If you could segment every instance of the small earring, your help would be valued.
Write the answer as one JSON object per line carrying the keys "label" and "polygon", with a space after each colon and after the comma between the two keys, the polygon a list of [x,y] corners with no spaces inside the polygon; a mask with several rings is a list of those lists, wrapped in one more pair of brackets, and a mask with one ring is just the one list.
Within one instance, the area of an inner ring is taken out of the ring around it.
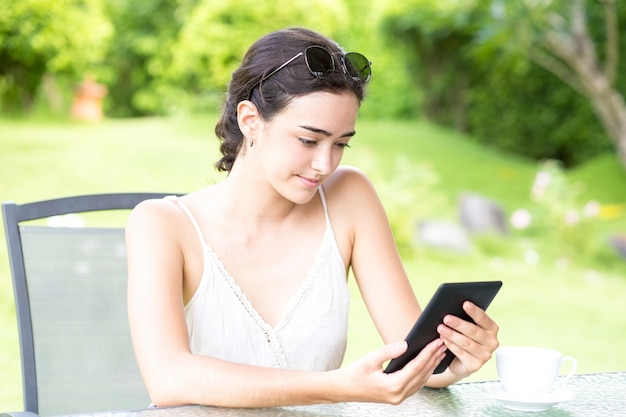
{"label": "small earring", "polygon": [[253,139],[250,139],[249,142],[249,146],[252,147],[253,147],[254,143]]}

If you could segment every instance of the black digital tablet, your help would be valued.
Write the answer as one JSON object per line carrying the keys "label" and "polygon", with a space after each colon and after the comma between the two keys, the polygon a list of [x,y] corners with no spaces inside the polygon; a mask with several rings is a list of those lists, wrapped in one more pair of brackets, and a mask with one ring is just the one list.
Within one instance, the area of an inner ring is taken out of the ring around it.
{"label": "black digital tablet", "polygon": [[[408,345],[407,351],[397,358],[391,360],[385,369],[384,373],[391,373],[401,369],[410,361],[417,356],[426,345],[439,337],[437,327],[442,323],[445,316],[451,314],[467,321],[474,322],[462,308],[464,302],[469,301],[486,310],[502,286],[502,281],[483,281],[476,282],[444,283],[440,285],[412,328],[405,339]],[[444,358],[434,371],[435,374],[445,371],[454,358],[454,354],[448,349]]]}

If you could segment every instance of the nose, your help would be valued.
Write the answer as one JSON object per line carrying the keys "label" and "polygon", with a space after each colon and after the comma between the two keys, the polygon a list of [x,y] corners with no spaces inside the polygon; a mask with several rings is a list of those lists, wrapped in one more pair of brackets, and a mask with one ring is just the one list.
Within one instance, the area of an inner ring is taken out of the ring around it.
{"label": "nose", "polygon": [[316,152],[312,161],[311,162],[311,168],[317,172],[322,175],[328,175],[333,169],[333,157],[332,148],[323,147],[319,147],[318,151]]}

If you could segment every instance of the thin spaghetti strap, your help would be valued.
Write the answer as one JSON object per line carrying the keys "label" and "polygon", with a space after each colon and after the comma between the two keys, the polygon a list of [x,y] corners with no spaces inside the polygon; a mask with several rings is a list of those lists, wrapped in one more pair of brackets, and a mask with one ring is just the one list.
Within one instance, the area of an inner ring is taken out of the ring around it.
{"label": "thin spaghetti strap", "polygon": [[324,211],[326,223],[327,227],[330,228],[331,227],[327,207],[327,205],[324,192],[322,187],[321,186],[318,188],[320,196]]}
{"label": "thin spaghetti strap", "polygon": [[187,215],[191,221],[198,235],[203,246],[207,246],[207,245],[199,225],[195,218],[189,209],[182,201],[178,196],[168,196],[164,198],[169,200],[174,201],[180,206]]}

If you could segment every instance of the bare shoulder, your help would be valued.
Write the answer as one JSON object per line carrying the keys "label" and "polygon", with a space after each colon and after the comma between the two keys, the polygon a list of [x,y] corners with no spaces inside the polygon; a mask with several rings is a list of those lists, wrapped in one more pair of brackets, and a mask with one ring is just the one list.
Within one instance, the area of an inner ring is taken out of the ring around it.
{"label": "bare shoulder", "polygon": [[175,216],[178,210],[174,201],[170,199],[149,199],[141,202],[131,211],[128,222],[133,223],[143,221],[153,221],[161,219],[167,219],[168,217]]}
{"label": "bare shoulder", "polygon": [[180,225],[182,212],[175,201],[171,199],[149,199],[141,202],[132,210],[127,220],[126,227],[127,235],[137,232],[145,236],[153,236],[156,234],[165,235],[173,234]]}
{"label": "bare shoulder", "polygon": [[[327,202],[329,214],[340,246],[346,242],[341,238],[346,237],[349,247],[353,244],[358,231],[373,224],[387,224],[386,215],[377,193],[372,183],[365,173],[357,168],[349,166],[342,166],[336,170],[323,186]],[[343,252],[346,259],[348,251],[344,248]]]}
{"label": "bare shoulder", "polygon": [[363,171],[355,167],[346,165],[338,168],[327,180],[324,189],[329,191],[331,194],[340,191],[354,193],[373,192],[373,187],[371,181]]}
{"label": "bare shoulder", "polygon": [[373,201],[378,201],[378,196],[371,181],[363,171],[357,168],[350,166],[341,166],[329,177],[324,186],[324,190],[330,205],[340,206],[349,210],[357,206],[361,206]]}

